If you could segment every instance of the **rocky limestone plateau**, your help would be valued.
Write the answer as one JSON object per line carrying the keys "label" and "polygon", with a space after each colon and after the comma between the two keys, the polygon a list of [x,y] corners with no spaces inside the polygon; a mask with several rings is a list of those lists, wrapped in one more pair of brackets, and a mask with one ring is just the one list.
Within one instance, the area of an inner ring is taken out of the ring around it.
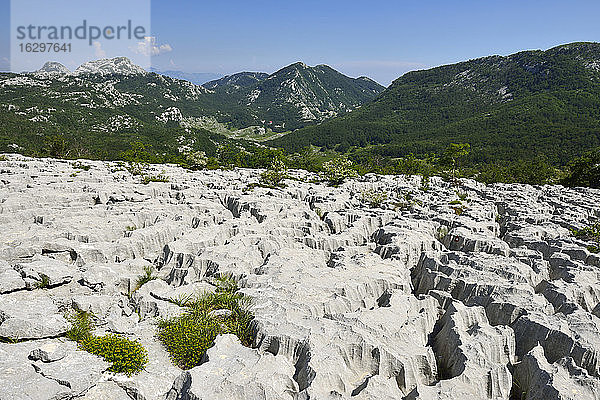
{"label": "rocky limestone plateau", "polygon": [[[367,175],[334,188],[314,182],[315,175],[291,170],[286,189],[246,188],[259,180],[260,170],[189,171],[170,165],[154,165],[150,168],[169,177],[169,182],[144,183],[112,162],[33,159],[9,154],[0,167],[0,400],[37,399],[191,400],[196,399],[379,399],[482,399],[600,399],[600,258],[568,231],[600,218],[600,190],[568,189],[559,186],[487,185],[464,179],[454,185],[432,177],[429,191],[422,191],[419,177]],[[175,367],[156,336],[156,320],[182,311],[166,299],[212,287],[215,277],[229,272],[238,278],[242,292],[252,297],[254,346],[244,348],[233,334],[218,336],[204,363],[187,371]],[[148,351],[149,362],[143,372],[129,377],[108,372],[105,360],[80,350],[63,336],[70,327],[64,313],[73,307],[93,312],[99,319],[98,331],[117,333],[140,341]],[[150,265],[159,277],[128,296],[135,280]],[[388,192],[389,200],[375,209],[362,198],[370,191]],[[45,275],[47,288],[36,288]]]}

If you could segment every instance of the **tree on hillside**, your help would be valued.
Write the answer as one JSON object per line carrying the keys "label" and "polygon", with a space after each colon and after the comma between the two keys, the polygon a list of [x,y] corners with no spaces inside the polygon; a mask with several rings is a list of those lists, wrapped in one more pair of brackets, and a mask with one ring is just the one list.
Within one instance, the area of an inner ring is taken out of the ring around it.
{"label": "tree on hillside", "polygon": [[470,144],[466,143],[454,144],[456,143],[451,143],[446,149],[443,156],[442,160],[451,167],[452,179],[453,183],[456,179],[456,174],[458,166],[460,161],[469,154],[470,150]]}
{"label": "tree on hillside", "polygon": [[561,182],[567,186],[579,186],[596,188],[600,188],[600,147],[594,150],[573,161],[569,165],[569,175]]}

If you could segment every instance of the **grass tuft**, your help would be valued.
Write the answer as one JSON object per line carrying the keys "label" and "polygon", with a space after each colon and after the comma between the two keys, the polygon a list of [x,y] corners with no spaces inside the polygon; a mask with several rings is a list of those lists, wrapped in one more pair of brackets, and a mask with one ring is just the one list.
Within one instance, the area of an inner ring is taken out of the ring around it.
{"label": "grass tuft", "polygon": [[153,280],[158,279],[157,277],[152,275],[153,273],[153,268],[150,266],[145,266],[144,269],[144,274],[139,276],[137,279],[136,284],[134,291],[138,290],[140,288],[145,284]]}
{"label": "grass tuft", "polygon": [[[205,292],[193,298],[172,299],[171,301],[188,309],[182,315],[159,322],[157,336],[167,350],[174,364],[183,369],[190,369],[201,364],[208,349],[214,345],[214,341],[217,335],[230,333],[236,335],[244,346],[250,346],[253,338],[250,326],[254,317],[250,311],[251,302],[250,298],[238,292],[237,282],[231,275],[224,275],[217,279],[217,287],[214,293]],[[218,317],[211,312],[217,310],[228,310],[232,312]]]}
{"label": "grass tuft", "polygon": [[35,287],[39,289],[44,289],[49,287],[50,285],[50,280],[48,276],[44,274],[39,274],[41,280],[35,283]]}

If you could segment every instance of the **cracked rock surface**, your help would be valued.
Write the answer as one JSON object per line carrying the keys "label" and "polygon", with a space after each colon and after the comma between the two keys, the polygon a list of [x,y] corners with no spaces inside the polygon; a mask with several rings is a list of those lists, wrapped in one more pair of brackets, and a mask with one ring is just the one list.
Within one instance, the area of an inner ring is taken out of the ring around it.
{"label": "cracked rock surface", "polygon": [[[486,185],[465,179],[453,184],[432,177],[430,191],[420,190],[420,177],[367,175],[334,188],[314,182],[315,175],[291,170],[286,189],[246,188],[259,180],[261,170],[189,171],[170,165],[152,165],[150,174],[164,173],[170,181],[144,184],[114,163],[81,160],[77,162],[8,155],[0,166],[0,399],[132,399],[139,400],[264,399],[404,399],[408,400],[499,399],[600,399],[600,257],[569,231],[600,219],[600,190],[556,186]],[[183,309],[168,300],[214,289],[214,278],[226,273],[235,275],[243,292],[252,297],[254,344],[244,348],[234,335],[220,335],[202,364],[185,372],[174,366],[156,336],[156,320],[182,313]],[[139,340],[148,352],[149,363],[144,371],[130,377],[108,372],[109,363],[80,350],[63,336],[70,326],[64,313],[73,308],[91,311],[99,319],[97,330]],[[388,201],[374,209],[363,198],[371,191],[387,192]],[[149,266],[157,277],[132,293],[138,279]]]}

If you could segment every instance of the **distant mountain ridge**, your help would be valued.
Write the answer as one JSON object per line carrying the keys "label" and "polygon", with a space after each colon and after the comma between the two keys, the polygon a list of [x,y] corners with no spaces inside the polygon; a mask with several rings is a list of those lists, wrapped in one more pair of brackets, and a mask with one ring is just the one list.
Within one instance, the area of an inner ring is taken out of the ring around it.
{"label": "distant mountain ridge", "polygon": [[231,101],[252,111],[253,115],[261,115],[263,119],[273,122],[273,128],[278,131],[286,131],[321,122],[330,118],[347,113],[374,99],[383,91],[384,87],[367,78],[350,78],[325,65],[310,67],[303,63],[297,62],[268,75],[264,73],[245,72],[228,76],[206,84],[203,86],[222,94],[228,95]]}
{"label": "distant mountain ridge", "polygon": [[269,74],[261,72],[242,72],[230,75],[205,83],[203,86],[209,89],[225,90],[227,92],[232,92],[240,89],[263,81],[269,77]]}
{"label": "distant mountain ridge", "polygon": [[38,70],[33,72],[33,74],[44,75],[80,75],[89,74],[105,76],[112,75],[143,75],[149,72],[131,62],[127,57],[115,57],[115,58],[95,60],[87,62],[79,66],[75,71],[71,72],[67,67],[60,63],[51,61],[47,62]]}
{"label": "distant mountain ridge", "polygon": [[356,108],[376,97],[383,88],[368,80],[349,78],[325,66],[308,67],[295,64],[270,75],[262,73],[248,73],[236,74],[208,85],[212,89],[144,70],[124,57],[87,62],[72,72],[59,63],[49,62],[36,72],[22,74],[0,73],[0,151],[7,151],[15,146],[30,148],[40,147],[44,135],[58,133],[73,137],[76,142],[97,152],[108,151],[114,156],[136,138],[154,144],[164,152],[171,153],[190,148],[214,151],[215,145],[228,136],[232,138],[264,140],[285,131],[313,124]]}
{"label": "distant mountain ridge", "polygon": [[307,127],[272,141],[273,145],[295,150],[310,144],[343,150],[349,147],[374,145],[373,152],[398,157],[411,153],[423,155],[433,152],[439,153],[451,142],[469,142],[472,146],[471,160],[485,162],[499,160],[526,159],[537,156],[547,157],[552,162],[564,163],[586,150],[600,145],[600,43],[572,43],[544,51],[526,51],[507,56],[492,56],[421,71],[410,72],[399,78],[376,99],[357,110],[319,125]]}
{"label": "distant mountain ridge", "polygon": [[164,70],[164,71],[154,68],[150,68],[148,72],[153,72],[162,75],[177,79],[184,80],[188,81],[196,85],[202,85],[208,82],[221,78],[224,75],[215,73],[203,73],[205,72],[193,73],[188,72],[173,70]]}

